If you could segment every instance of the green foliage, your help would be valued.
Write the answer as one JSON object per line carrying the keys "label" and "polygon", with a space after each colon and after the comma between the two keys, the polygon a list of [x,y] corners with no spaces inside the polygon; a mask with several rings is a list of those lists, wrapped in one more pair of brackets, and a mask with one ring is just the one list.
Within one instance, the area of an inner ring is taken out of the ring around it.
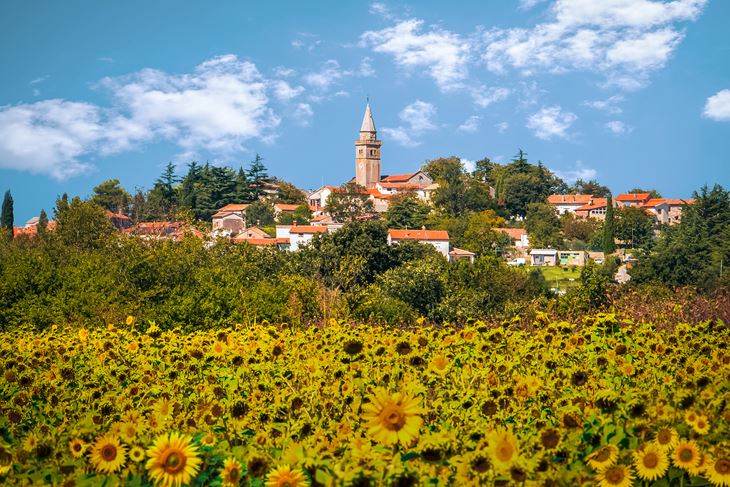
{"label": "green foliage", "polygon": [[259,200],[247,207],[245,211],[245,217],[248,226],[260,226],[273,225],[275,222],[275,216],[273,206],[269,201]]}
{"label": "green foliage", "polygon": [[466,173],[460,159],[456,157],[434,159],[428,162],[423,169],[440,186],[434,192],[432,199],[435,208],[444,214],[457,217],[469,212],[486,210],[491,204],[491,198],[489,192],[489,186],[485,182]]}
{"label": "green foliage", "polygon": [[628,193],[650,193],[650,198],[659,199],[657,198],[662,198],[662,195],[655,189],[644,189],[637,187],[634,188],[628,191]]}
{"label": "green foliage", "polygon": [[615,243],[615,233],[614,210],[612,198],[609,194],[607,201],[607,205],[604,223],[603,224],[603,230],[602,243],[603,251],[606,256],[614,252],[616,248]]}
{"label": "green foliage", "polygon": [[730,231],[730,193],[719,185],[715,185],[711,190],[706,186],[694,194],[695,204],[683,206],[681,223],[675,225],[665,226],[654,247],[640,257],[638,266],[632,272],[632,276],[638,283],[656,281],[675,286],[693,285],[707,290],[712,289],[727,282],[727,275],[721,276],[721,264],[726,267],[730,259],[730,246],[728,238]]}
{"label": "green foliage", "polygon": [[43,235],[45,232],[47,228],[48,224],[48,219],[47,214],[44,209],[41,209],[37,226],[37,230],[39,235]]}
{"label": "green foliage", "polygon": [[13,234],[14,222],[13,199],[10,190],[7,190],[4,195],[0,217],[0,228],[7,230],[12,238]]}
{"label": "green foliage", "polygon": [[405,196],[391,201],[388,210],[385,214],[385,218],[389,228],[403,229],[412,228],[419,228],[425,224],[428,216],[431,211],[431,207],[427,204],[423,202],[414,194],[406,194]]}
{"label": "green foliage", "polygon": [[530,203],[527,207],[525,223],[525,227],[529,235],[531,246],[539,248],[556,248],[560,247],[562,243],[561,228],[561,223],[553,207],[545,203]]}
{"label": "green foliage", "polygon": [[654,230],[655,222],[654,218],[643,209],[632,206],[628,206],[623,208],[617,208],[615,216],[615,237],[625,242],[632,248],[646,247],[654,240]]}
{"label": "green foliage", "polygon": [[276,197],[276,203],[295,204],[306,204],[306,197],[305,193],[291,183],[285,181],[281,181],[277,183],[279,187]]}
{"label": "green foliage", "polygon": [[55,234],[65,245],[79,249],[93,249],[102,247],[109,236],[113,231],[113,226],[107,217],[103,208],[90,201],[83,201],[76,196],[69,204],[63,197],[56,201],[55,218],[57,225]]}
{"label": "green foliage", "polygon": [[445,286],[443,269],[447,264],[443,258],[436,256],[426,260],[415,260],[389,270],[382,274],[377,281],[377,285],[381,287],[385,296],[404,302],[423,315],[430,315],[435,307],[442,299]]}
{"label": "green foliage", "polygon": [[336,222],[343,223],[352,222],[365,215],[373,211],[373,204],[364,188],[356,183],[351,182],[344,185],[331,193],[327,200],[327,211]]}
{"label": "green foliage", "polygon": [[305,225],[309,223],[312,217],[312,212],[309,207],[308,203],[302,203],[297,207],[293,213],[283,212],[279,215],[278,223],[284,225],[290,225],[296,223],[296,224]]}
{"label": "green foliage", "polygon": [[109,211],[116,213],[127,214],[129,210],[130,196],[120,185],[119,179],[109,179],[94,187],[91,201]]}
{"label": "green foliage", "polygon": [[594,179],[585,182],[583,179],[578,179],[569,189],[568,193],[577,194],[591,195],[596,198],[606,198],[610,196],[611,192],[609,188],[603,185]]}

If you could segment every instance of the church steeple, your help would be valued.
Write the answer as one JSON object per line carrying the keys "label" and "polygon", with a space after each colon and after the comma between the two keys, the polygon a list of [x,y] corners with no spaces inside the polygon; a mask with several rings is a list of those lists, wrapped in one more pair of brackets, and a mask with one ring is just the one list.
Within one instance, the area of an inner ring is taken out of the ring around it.
{"label": "church steeple", "polygon": [[356,149],[356,183],[367,188],[372,188],[380,179],[380,153],[381,141],[377,140],[377,134],[370,105],[368,101],[366,105],[363,121],[361,126],[359,139],[355,141]]}

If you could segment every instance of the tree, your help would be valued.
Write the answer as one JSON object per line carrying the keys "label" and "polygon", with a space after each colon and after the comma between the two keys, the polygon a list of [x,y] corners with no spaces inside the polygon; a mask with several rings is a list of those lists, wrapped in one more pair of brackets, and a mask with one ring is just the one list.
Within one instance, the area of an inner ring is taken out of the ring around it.
{"label": "tree", "polygon": [[492,172],[498,165],[492,161],[487,157],[483,158],[483,159],[476,161],[473,176],[477,179],[483,182],[491,184],[493,183],[492,176]]}
{"label": "tree", "polygon": [[427,217],[431,210],[431,208],[428,204],[424,203],[414,194],[406,194],[405,196],[392,200],[385,215],[389,228],[419,228],[425,224]]}
{"label": "tree", "polygon": [[295,204],[306,203],[306,196],[304,192],[289,182],[283,181],[278,181],[278,190],[276,198],[276,201],[280,203],[291,204]]}
{"label": "tree", "polygon": [[603,236],[602,240],[603,246],[603,251],[606,256],[613,253],[616,249],[615,242],[615,233],[614,210],[611,194],[607,198],[607,205],[603,229]]}
{"label": "tree", "polygon": [[164,199],[168,201],[172,201],[174,196],[174,185],[179,180],[175,174],[175,165],[169,161],[162,175],[155,181],[155,186],[159,188]]}
{"label": "tree", "polygon": [[643,209],[632,206],[616,209],[615,234],[618,239],[629,243],[630,247],[634,248],[639,247],[644,247],[653,240],[655,222],[654,218]]}
{"label": "tree", "polygon": [[553,207],[545,203],[530,203],[527,207],[525,225],[532,247],[556,248],[561,245],[562,241],[561,230],[561,223]]}
{"label": "tree", "polygon": [[644,189],[637,187],[634,188],[627,192],[630,193],[650,193],[650,198],[657,199],[662,198],[662,195],[655,189],[649,189],[651,190]]}
{"label": "tree", "polygon": [[269,178],[266,168],[263,163],[263,158],[257,153],[254,160],[250,164],[249,168],[247,172],[250,183],[252,200],[260,199],[264,194],[264,185],[268,182]]}
{"label": "tree", "polygon": [[560,218],[563,236],[566,242],[573,242],[578,241],[579,245],[588,244],[594,239],[595,234],[599,231],[600,225],[599,221],[593,218],[579,218],[570,212],[565,212]]}
{"label": "tree", "polygon": [[307,225],[310,221],[312,217],[312,212],[307,203],[302,203],[291,213],[286,212],[282,212],[279,216],[279,224],[286,225],[290,225],[295,223],[301,225]]}
{"label": "tree", "polygon": [[114,213],[120,213],[126,215],[129,211],[129,205],[130,195],[121,187],[119,179],[111,179],[105,181],[93,188],[94,193],[91,198],[92,201],[103,208]]}
{"label": "tree", "polygon": [[246,208],[245,214],[247,226],[267,226],[275,224],[275,216],[273,206],[270,202],[261,200],[256,201]]}
{"label": "tree", "polygon": [[453,241],[457,246],[481,255],[494,252],[496,246],[501,239],[503,234],[497,233],[494,229],[504,225],[504,219],[497,215],[494,210],[485,210],[477,213],[471,213],[468,217],[466,223],[466,227],[461,238],[457,238]]}
{"label": "tree", "polygon": [[13,199],[10,190],[7,190],[4,196],[0,218],[0,227],[10,232],[10,239],[13,235],[14,225],[14,218]]}
{"label": "tree", "polygon": [[84,201],[75,196],[70,203],[62,198],[56,201],[55,219],[57,223],[56,233],[64,244],[70,246],[82,249],[92,249],[102,247],[106,239],[113,231],[113,227],[103,208],[91,201]]}
{"label": "tree", "polygon": [[369,213],[373,212],[373,204],[365,188],[355,183],[349,182],[334,191],[328,196],[326,210],[336,222],[345,223],[352,222]]}
{"label": "tree", "polygon": [[39,220],[37,226],[37,231],[39,235],[40,235],[44,234],[47,228],[48,224],[48,218],[46,213],[44,209],[41,209],[39,216]]}
{"label": "tree", "polygon": [[611,193],[609,188],[599,183],[594,178],[586,182],[582,179],[577,179],[569,191],[574,194],[588,194],[598,198],[607,198]]}
{"label": "tree", "polygon": [[439,184],[439,188],[434,192],[432,200],[435,207],[446,214],[458,216],[471,211],[481,211],[486,209],[492,204],[488,184],[466,173],[460,159],[456,157],[434,159],[425,165],[423,170]]}

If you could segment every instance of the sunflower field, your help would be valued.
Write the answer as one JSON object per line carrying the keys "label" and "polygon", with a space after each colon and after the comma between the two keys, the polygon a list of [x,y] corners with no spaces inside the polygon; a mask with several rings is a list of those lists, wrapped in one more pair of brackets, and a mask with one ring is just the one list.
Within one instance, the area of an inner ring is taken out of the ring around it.
{"label": "sunflower field", "polygon": [[100,330],[52,327],[45,331],[0,332],[0,483],[11,485],[109,486],[114,485],[214,486],[397,485],[525,485],[676,486],[730,485],[730,331],[720,320],[662,326],[636,322],[610,314],[596,314],[576,323],[551,321],[541,314],[529,328],[512,321],[492,326],[478,321],[459,327],[429,325],[418,320],[410,327],[391,328],[354,325],[338,321],[304,328],[262,325],[185,333],[178,329],[162,331],[155,323],[139,323],[133,318]]}

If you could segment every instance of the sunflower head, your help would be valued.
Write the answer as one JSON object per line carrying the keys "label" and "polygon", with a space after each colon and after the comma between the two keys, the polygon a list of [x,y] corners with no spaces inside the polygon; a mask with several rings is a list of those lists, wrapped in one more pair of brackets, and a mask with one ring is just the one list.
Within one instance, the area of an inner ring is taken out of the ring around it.
{"label": "sunflower head", "polygon": [[98,437],[91,449],[91,463],[98,472],[105,473],[114,473],[121,469],[126,460],[126,447],[122,445],[118,437],[112,434],[107,434]]}
{"label": "sunflower head", "polygon": [[189,483],[195,476],[200,468],[201,460],[198,455],[197,448],[192,444],[189,436],[175,432],[159,436],[152,447],[147,451],[148,459],[146,466],[150,476],[156,483],[167,487]]}
{"label": "sunflower head", "polygon": [[665,428],[657,432],[656,437],[654,441],[656,445],[664,451],[668,451],[675,447],[679,440],[677,432],[674,428]]}
{"label": "sunflower head", "polygon": [[612,465],[598,472],[596,479],[600,487],[628,487],[632,485],[632,480],[633,478],[630,470],[626,466],[620,465]]}
{"label": "sunflower head", "polygon": [[86,443],[82,440],[78,438],[73,438],[69,443],[69,450],[71,454],[74,458],[78,458],[82,457],[85,452],[87,447]]}
{"label": "sunflower head", "polygon": [[633,454],[634,463],[638,476],[645,480],[655,480],[664,476],[669,466],[669,462],[665,451],[654,444],[646,444],[643,448],[636,450]]}
{"label": "sunflower head", "polygon": [[588,464],[595,470],[600,471],[614,464],[618,456],[619,451],[617,447],[613,445],[607,445],[592,453],[588,458]]}
{"label": "sunflower head", "polygon": [[720,456],[715,458],[708,456],[706,460],[705,473],[713,485],[730,485],[730,457],[726,456]]}
{"label": "sunflower head", "polygon": [[310,484],[303,471],[299,469],[292,468],[288,465],[283,465],[273,470],[267,475],[267,479],[265,483],[265,487],[308,487]]}
{"label": "sunflower head", "polygon": [[487,439],[488,443],[488,452],[493,465],[499,472],[507,472],[519,459],[519,445],[517,439],[511,431],[505,430],[495,430],[489,434]]}
{"label": "sunflower head", "polygon": [[402,392],[390,394],[385,389],[377,389],[370,398],[370,403],[363,406],[364,417],[367,421],[368,434],[372,436],[375,440],[386,445],[392,445],[398,443],[404,446],[409,446],[417,437],[423,421],[419,414],[423,411],[419,405],[420,399],[411,396]]}
{"label": "sunflower head", "polygon": [[223,469],[221,472],[221,482],[224,487],[231,487],[238,486],[242,478],[245,474],[245,471],[239,461],[234,458],[229,458],[224,461]]}
{"label": "sunflower head", "polygon": [[674,465],[685,470],[695,468],[700,460],[700,452],[698,446],[694,441],[690,440],[691,441],[680,441],[675,448],[672,457],[672,461]]}

